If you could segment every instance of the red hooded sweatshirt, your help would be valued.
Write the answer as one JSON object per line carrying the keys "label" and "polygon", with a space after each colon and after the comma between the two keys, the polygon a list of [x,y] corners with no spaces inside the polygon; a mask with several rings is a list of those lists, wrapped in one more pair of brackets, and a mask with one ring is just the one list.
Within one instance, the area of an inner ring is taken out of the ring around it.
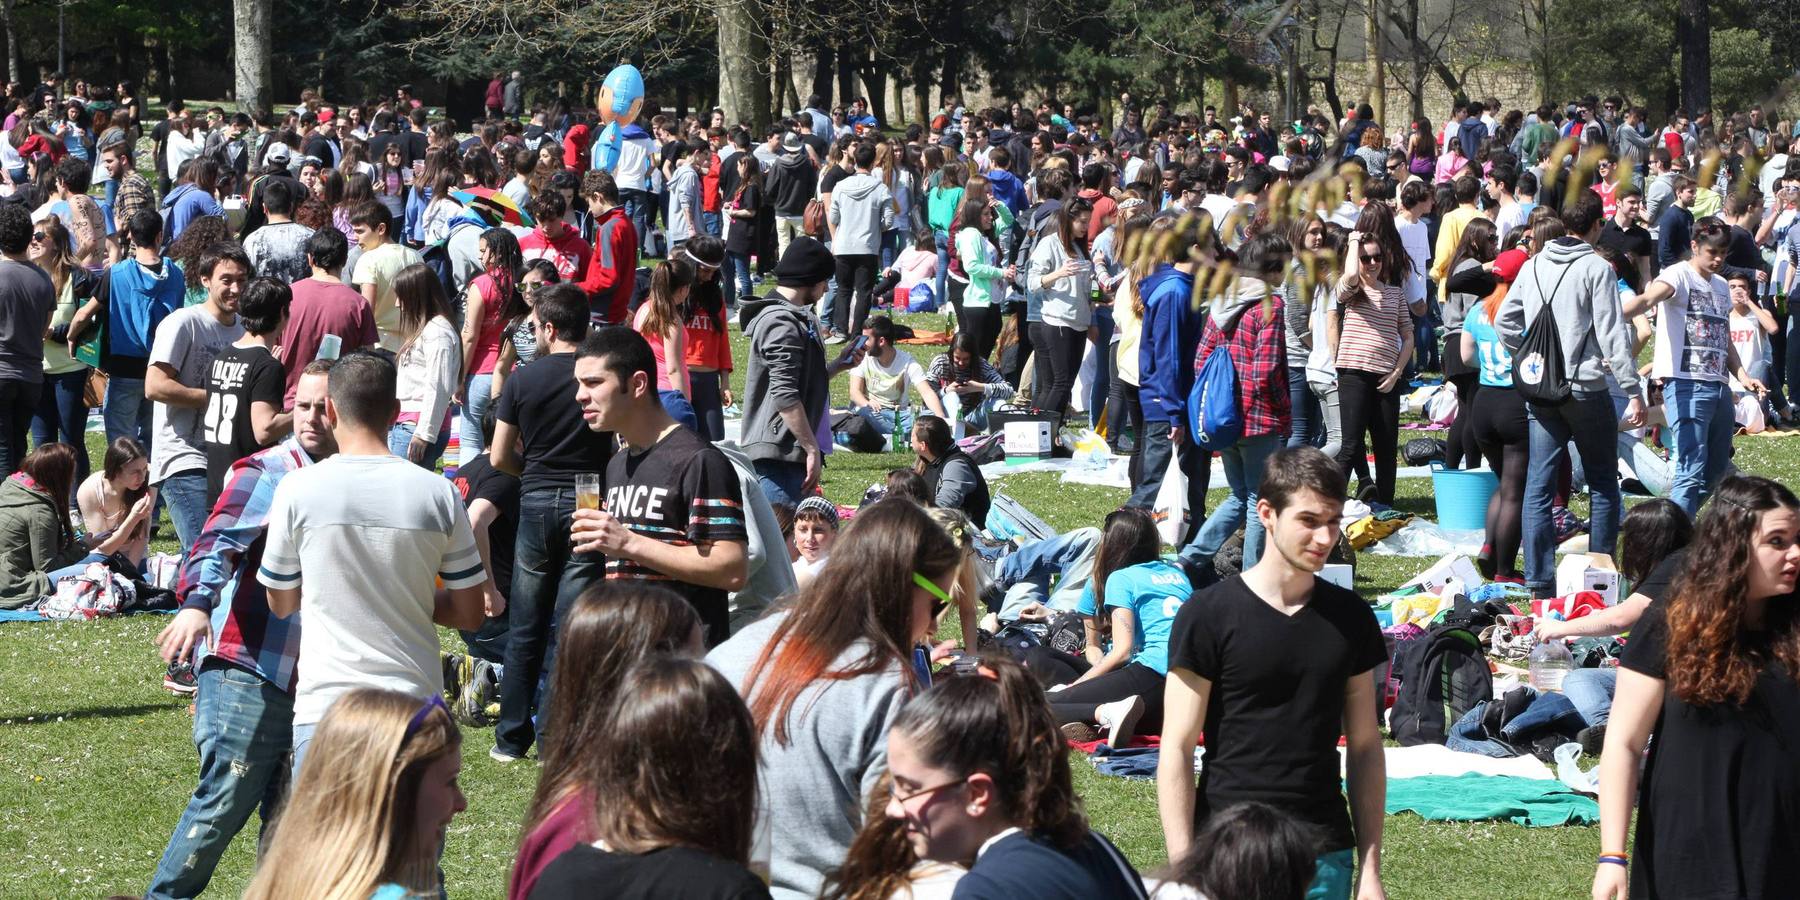
{"label": "red hooded sweatshirt", "polygon": [[593,314],[611,324],[624,324],[628,322],[630,303],[634,293],[640,241],[622,206],[615,206],[597,218],[595,224],[595,247],[580,285],[588,295]]}

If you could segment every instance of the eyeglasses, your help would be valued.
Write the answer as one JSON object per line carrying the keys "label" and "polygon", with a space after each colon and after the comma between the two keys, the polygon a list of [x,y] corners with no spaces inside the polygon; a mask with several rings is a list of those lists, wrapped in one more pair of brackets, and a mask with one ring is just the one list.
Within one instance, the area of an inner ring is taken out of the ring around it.
{"label": "eyeglasses", "polygon": [[902,794],[897,787],[892,792],[892,799],[900,804],[904,804],[919,797],[937,793],[944,790],[960,786],[966,783],[967,779],[963,778],[935,786],[916,790],[909,793]]}
{"label": "eyeglasses", "polygon": [[950,596],[929,579],[915,571],[912,576],[915,585],[925,590],[931,595],[947,604],[954,602]]}
{"label": "eyeglasses", "polygon": [[411,739],[423,726],[426,720],[434,709],[443,711],[448,718],[449,712],[441,694],[433,694],[412,717],[407,726],[403,735],[402,744]]}

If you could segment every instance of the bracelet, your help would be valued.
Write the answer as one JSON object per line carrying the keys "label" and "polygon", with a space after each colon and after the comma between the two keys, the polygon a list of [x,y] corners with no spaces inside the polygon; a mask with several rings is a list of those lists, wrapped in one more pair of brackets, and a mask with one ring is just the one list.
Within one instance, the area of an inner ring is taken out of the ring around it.
{"label": "bracelet", "polygon": [[1623,854],[1605,854],[1598,856],[1596,864],[1610,864],[1628,868],[1629,866],[1629,860],[1627,856]]}

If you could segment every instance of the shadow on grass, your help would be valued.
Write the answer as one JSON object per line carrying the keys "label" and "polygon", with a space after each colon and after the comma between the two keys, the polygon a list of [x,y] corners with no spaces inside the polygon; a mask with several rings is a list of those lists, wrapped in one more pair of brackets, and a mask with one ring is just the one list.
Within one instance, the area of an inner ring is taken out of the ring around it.
{"label": "shadow on grass", "polygon": [[168,703],[146,703],[126,706],[95,707],[65,712],[33,711],[29,713],[16,714],[8,712],[0,712],[0,722],[12,726],[32,725],[98,719],[126,718],[165,711],[171,707]]}

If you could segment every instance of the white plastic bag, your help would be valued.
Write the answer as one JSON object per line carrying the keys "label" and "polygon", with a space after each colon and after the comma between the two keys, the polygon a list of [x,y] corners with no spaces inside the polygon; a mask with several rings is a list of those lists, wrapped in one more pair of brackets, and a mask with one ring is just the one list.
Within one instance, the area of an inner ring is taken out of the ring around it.
{"label": "white plastic bag", "polygon": [[1185,477],[1179,465],[1179,455],[1171,453],[1170,460],[1154,503],[1152,512],[1158,526],[1159,533],[1164,543],[1180,547],[1186,528],[1186,488]]}

